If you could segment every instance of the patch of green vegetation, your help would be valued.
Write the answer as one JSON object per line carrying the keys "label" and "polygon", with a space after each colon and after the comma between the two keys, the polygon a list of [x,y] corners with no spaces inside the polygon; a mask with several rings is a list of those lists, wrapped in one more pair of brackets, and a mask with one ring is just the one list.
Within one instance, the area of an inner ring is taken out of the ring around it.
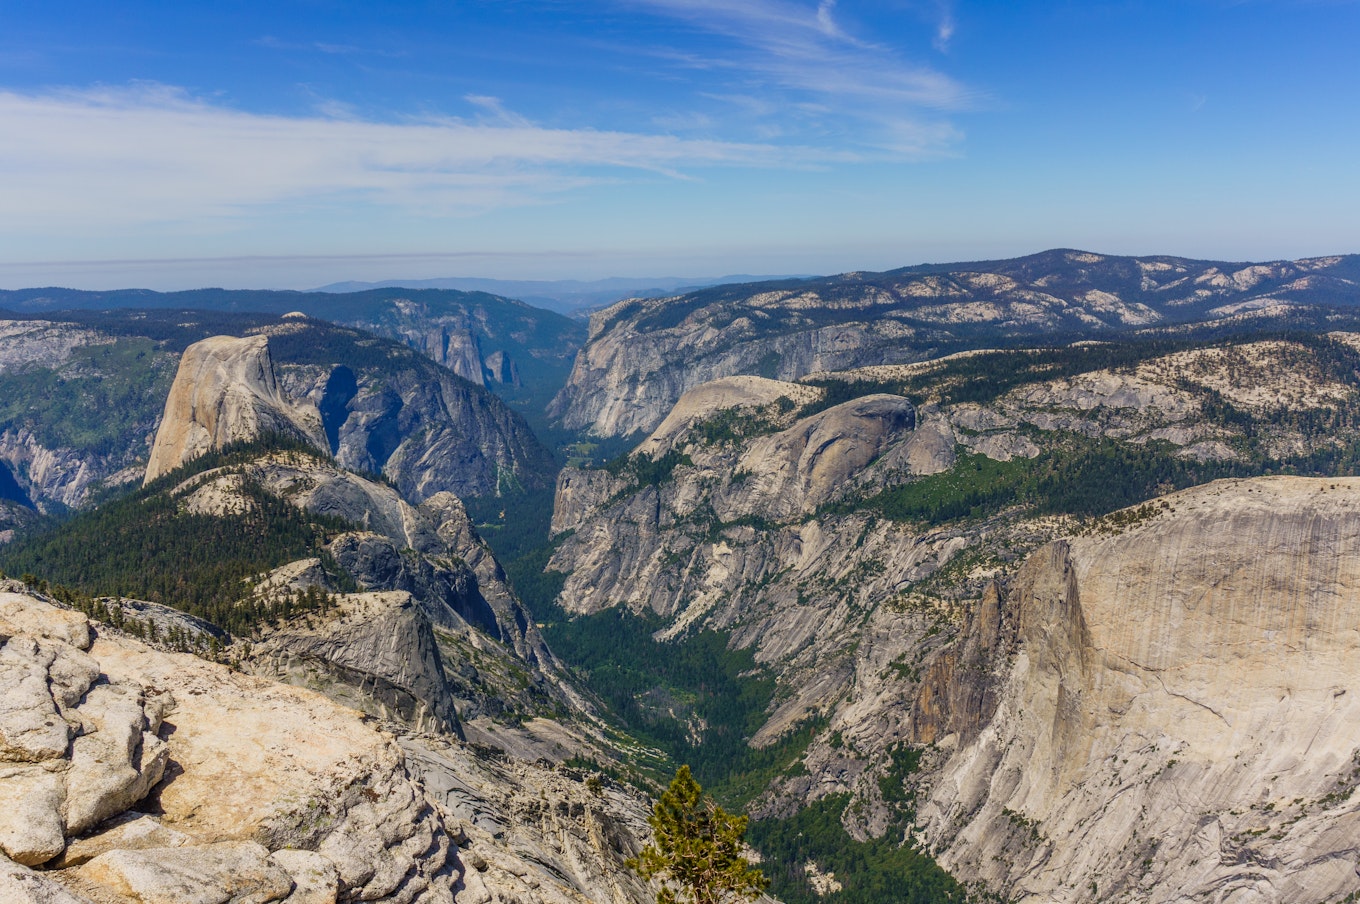
{"label": "patch of green vegetation", "polygon": [[901,742],[888,749],[890,759],[888,768],[878,779],[880,793],[885,803],[894,810],[899,825],[909,824],[914,818],[915,791],[909,780],[918,770],[925,750]]}
{"label": "patch of green vegetation", "polygon": [[1134,445],[1105,438],[1094,440],[1075,434],[1060,434],[1057,443],[1034,459],[1016,458],[1004,463],[979,454],[962,452],[949,470],[890,488],[864,499],[850,500],[827,508],[836,514],[865,509],[892,520],[937,525],[953,521],[989,517],[1016,505],[1035,515],[1064,514],[1095,517],[1138,504],[1156,496],[1223,477],[1246,476],[1263,472],[1265,466],[1230,462],[1204,462],[1178,457],[1176,447],[1158,442]]}
{"label": "patch of green vegetation", "polygon": [[949,470],[885,490],[860,502],[847,502],[834,508],[848,511],[864,508],[893,520],[938,524],[963,518],[980,517],[1016,503],[1032,478],[1033,462],[1018,458],[1004,463],[980,454],[963,453]]}
{"label": "patch of green vegetation", "polygon": [[468,512],[482,538],[491,546],[511,585],[536,618],[542,620],[544,613],[552,612],[565,579],[563,574],[545,570],[555,547],[548,542],[554,496],[552,488],[512,496],[470,498],[465,501]]}
{"label": "patch of green vegetation", "polygon": [[727,635],[707,630],[664,644],[652,636],[662,626],[661,619],[612,610],[572,619],[559,610],[547,623],[543,633],[554,650],[569,663],[633,737],[668,754],[674,763],[689,763],[696,774],[702,776],[715,797],[729,806],[740,806],[756,796],[773,779],[800,758],[818,725],[805,722],[774,745],[757,749],[746,743],[766,718],[766,710],[774,692],[774,680],[756,666],[751,650],[729,650]]}
{"label": "patch of green vegetation", "polygon": [[[704,445],[726,445],[738,443],[746,439],[775,432],[778,428],[775,422],[758,411],[747,408],[726,408],[691,426],[690,435]],[[792,403],[785,397],[780,397],[782,401]]]}
{"label": "patch of green vegetation", "polygon": [[21,428],[31,431],[39,443],[48,448],[71,448],[101,456],[113,456],[133,447],[150,426],[164,401],[174,374],[175,360],[149,339],[136,337],[74,348],[69,359],[57,368],[30,366],[0,373],[0,429]]}
{"label": "patch of green vegetation", "polygon": [[1039,844],[1046,840],[1036,821],[1008,808],[1003,808],[1002,815],[1016,828],[1026,835],[1032,844]]}
{"label": "patch of green vegetation", "polygon": [[252,598],[250,578],[302,557],[317,557],[343,589],[354,589],[351,581],[322,547],[333,535],[354,528],[339,518],[305,513],[248,478],[239,487],[249,511],[225,517],[189,513],[172,490],[181,483],[215,468],[234,468],[270,452],[281,451],[321,458],[310,446],[290,438],[275,436],[235,444],[200,458],[140,490],[72,518],[51,531],[17,541],[0,552],[0,567],[11,573],[30,573],[86,596],[116,596],[148,600],[182,610],[238,635],[283,614],[276,604]]}
{"label": "patch of green vegetation", "polygon": [[658,486],[669,481],[677,467],[694,465],[688,455],[676,449],[672,449],[656,459],[642,453],[620,456],[605,464],[605,470],[615,477],[625,476],[631,479],[634,489],[649,486]]}
{"label": "patch of green vegetation", "polygon": [[615,458],[625,455],[642,440],[636,433],[621,437],[603,437],[583,436],[579,433],[549,426],[543,427],[536,421],[531,420],[532,426],[543,441],[557,450],[559,456],[568,467],[585,468],[599,468]]}
{"label": "patch of green vegetation", "polygon": [[[843,828],[840,818],[849,800],[848,795],[832,795],[817,801],[787,819],[766,819],[749,824],[747,839],[765,857],[762,867],[771,881],[771,893],[786,904],[963,904],[970,899],[967,891],[927,855],[893,833],[863,842],[855,841]],[[823,874],[832,873],[843,889],[823,896],[814,889],[804,866],[812,861]]]}

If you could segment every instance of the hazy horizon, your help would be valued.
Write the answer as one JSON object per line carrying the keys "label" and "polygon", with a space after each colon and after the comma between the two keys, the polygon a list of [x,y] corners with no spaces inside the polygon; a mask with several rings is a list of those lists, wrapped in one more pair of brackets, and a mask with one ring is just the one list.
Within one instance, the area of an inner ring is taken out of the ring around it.
{"label": "hazy horizon", "polygon": [[946,0],[748,0],[729,3],[664,0],[381,7],[247,2],[227,9],[135,1],[115,6],[84,2],[6,12],[0,40],[0,285],[175,289],[208,286],[304,289],[333,282],[465,278],[543,280],[892,269],[917,263],[1009,258],[1061,246],[1119,255],[1168,254],[1209,259],[1264,260],[1360,251],[1360,181],[1352,176],[1360,106],[1359,3],[1201,0],[1180,4],[982,5]]}

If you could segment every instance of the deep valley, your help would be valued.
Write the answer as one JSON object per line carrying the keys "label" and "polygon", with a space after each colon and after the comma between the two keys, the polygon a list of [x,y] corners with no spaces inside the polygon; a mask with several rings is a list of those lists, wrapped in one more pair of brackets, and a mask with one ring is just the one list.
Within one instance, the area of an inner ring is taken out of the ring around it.
{"label": "deep valley", "polygon": [[1051,251],[1024,258],[707,288],[672,297],[622,300],[579,321],[484,293],[390,288],[351,293],[26,291],[0,293],[0,801],[0,899],[71,904],[179,901],[646,902],[657,894],[624,863],[648,844],[650,805],[682,764],[724,808],[749,814],[750,853],[786,904],[910,902],[1345,902],[1360,893],[1360,542],[1360,256],[1233,263]]}

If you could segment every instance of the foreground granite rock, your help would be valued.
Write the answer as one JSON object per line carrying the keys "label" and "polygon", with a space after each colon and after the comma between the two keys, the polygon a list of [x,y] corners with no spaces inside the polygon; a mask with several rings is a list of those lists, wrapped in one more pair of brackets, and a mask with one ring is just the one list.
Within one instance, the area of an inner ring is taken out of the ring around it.
{"label": "foreground granite rock", "polygon": [[357,713],[308,690],[265,681],[189,655],[163,652],[23,592],[11,581],[0,594],[0,681],[4,682],[0,784],[6,823],[0,831],[0,900],[49,904],[184,904],[188,902],[531,902],[644,901],[646,890],[622,868],[622,860],[641,846],[646,804],[621,788],[585,782],[585,774],[473,752],[455,738],[410,734],[400,742]]}

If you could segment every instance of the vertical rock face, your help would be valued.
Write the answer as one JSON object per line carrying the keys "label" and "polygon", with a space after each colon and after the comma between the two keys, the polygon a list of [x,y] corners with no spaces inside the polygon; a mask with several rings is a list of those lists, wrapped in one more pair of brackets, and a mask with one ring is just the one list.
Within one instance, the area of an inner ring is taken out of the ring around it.
{"label": "vertical rock face", "polygon": [[1356,888],[1360,853],[1360,655],[1360,479],[1264,478],[1207,485],[1167,497],[1166,506],[1121,532],[1057,542],[1036,553],[1017,574],[1006,611],[1014,658],[1004,658],[995,717],[970,740],[966,723],[940,744],[959,745],[920,813],[947,867],[1011,890],[1017,901],[1139,901],[1319,902],[1339,899]]}
{"label": "vertical rock face", "polygon": [[[697,614],[723,599],[743,608],[755,600],[740,591],[756,582],[762,586],[799,571],[830,574],[839,568],[809,553],[812,548],[825,551],[820,522],[804,518],[842,491],[893,443],[911,434],[916,410],[906,398],[881,394],[856,399],[797,420],[784,429],[752,439],[744,449],[702,445],[686,430],[706,412],[704,397],[775,399],[808,389],[769,381],[770,387],[739,386],[732,380],[687,395],[693,404],[678,406],[674,418],[641,444],[638,455],[654,457],[683,450],[689,460],[658,485],[641,485],[606,471],[563,470],[559,476],[552,527],[555,532],[574,531],[555,552],[551,567],[570,573],[558,602],[573,612],[593,612],[621,603],[639,610],[644,605],[669,618],[689,608]],[[702,519],[731,525],[752,522],[782,525],[782,529],[723,536],[718,542],[686,532]]]}
{"label": "vertical rock face", "polygon": [[151,453],[145,477],[147,483],[202,454],[236,440],[250,439],[269,431],[297,436],[324,450],[329,448],[319,412],[312,405],[296,405],[286,400],[279,391],[266,337],[216,336],[191,345],[184,352]]}

